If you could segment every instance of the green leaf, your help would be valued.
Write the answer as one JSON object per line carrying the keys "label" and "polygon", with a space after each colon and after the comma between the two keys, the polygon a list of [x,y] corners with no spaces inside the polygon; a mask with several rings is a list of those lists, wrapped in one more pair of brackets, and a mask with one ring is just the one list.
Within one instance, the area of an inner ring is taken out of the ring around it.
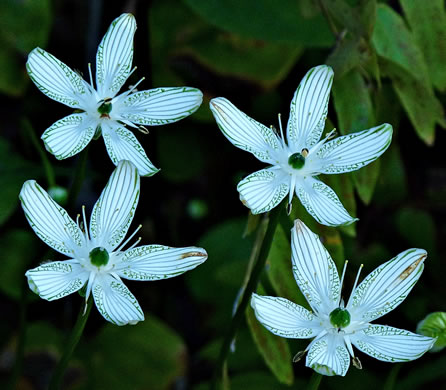
{"label": "green leaf", "polygon": [[20,1],[12,0],[2,0],[0,3],[0,24],[2,28],[0,31],[1,41],[11,47],[15,48],[25,55],[37,46],[45,47],[47,43],[52,21],[51,4],[51,0],[24,0]]}
{"label": "green leaf", "polygon": [[[252,336],[257,347],[265,362],[280,383],[291,385],[294,379],[292,364],[292,356],[287,341],[283,338],[277,336],[268,331],[265,327],[262,326],[255,316],[254,311],[250,306],[248,306],[245,313],[249,328],[250,328]],[[256,292],[262,295],[266,295],[260,284]]]}
{"label": "green leaf", "polygon": [[436,235],[436,229],[433,217],[427,212],[423,210],[407,207],[405,207],[398,210],[396,214],[396,222],[399,232],[407,241],[410,246],[423,248],[432,255],[436,250],[436,243],[435,239]]}
{"label": "green leaf", "polygon": [[347,73],[358,66],[361,60],[361,55],[359,51],[360,40],[356,38],[345,38],[339,42],[335,49],[329,56],[326,61],[326,64],[332,67],[336,78],[336,82],[343,77]]}
{"label": "green leaf", "polygon": [[[347,134],[369,128],[377,125],[371,100],[367,85],[360,73],[356,70],[353,70],[335,82],[333,86],[334,103],[340,129],[342,134]],[[380,159],[351,174],[358,194],[362,201],[366,204],[370,203],[379,173],[380,165]]]}
{"label": "green leaf", "polygon": [[274,42],[299,44],[309,47],[330,47],[334,41],[333,37],[325,20],[320,13],[311,18],[306,18],[301,14],[299,3],[293,0],[282,0],[279,4],[273,0],[246,0],[241,2],[237,0],[183,0],[188,6],[209,23],[222,29],[245,37]]}
{"label": "green leaf", "polygon": [[26,270],[34,259],[33,256],[37,247],[37,241],[33,233],[21,230],[11,230],[0,236],[0,246],[2,249],[2,259],[1,261],[2,269],[0,273],[0,290],[12,299],[19,300],[21,297],[21,288],[25,275]]}
{"label": "green leaf", "polygon": [[422,53],[415,40],[401,16],[388,6],[384,4],[379,4],[377,11],[377,18],[372,40],[373,43],[379,56],[397,65],[403,69],[415,79],[430,86],[430,83],[427,67]]}
{"label": "green leaf", "polygon": [[430,337],[437,338],[435,343],[430,352],[438,352],[446,347],[446,312],[434,312],[426,316],[423,320],[418,323],[417,328],[417,333]]}
{"label": "green leaf", "polygon": [[89,349],[85,353],[93,354],[89,363],[92,388],[99,389],[109,389],[114,388],[124,390],[129,389],[146,388],[154,390],[166,390],[172,387],[175,381],[184,375],[186,370],[186,347],[180,336],[157,318],[146,315],[145,321],[133,326],[119,327],[108,323],[89,343]]}
{"label": "green leaf", "polygon": [[446,88],[446,73],[444,70],[446,62],[446,17],[444,0],[431,0],[422,2],[410,0],[399,0],[409,24],[414,38],[424,55],[429,72],[430,77],[434,86],[443,92]]}
{"label": "green leaf", "polygon": [[267,260],[266,266],[267,274],[277,296],[283,297],[303,306],[308,307],[308,303],[300,291],[293,276],[291,258],[290,231],[285,232],[282,226],[278,225],[275,232],[274,237]]}

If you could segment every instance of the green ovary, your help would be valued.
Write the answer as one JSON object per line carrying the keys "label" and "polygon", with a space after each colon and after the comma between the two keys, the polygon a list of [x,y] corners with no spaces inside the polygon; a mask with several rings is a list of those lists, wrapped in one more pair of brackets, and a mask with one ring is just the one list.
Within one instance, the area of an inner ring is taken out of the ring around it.
{"label": "green ovary", "polygon": [[112,104],[109,102],[104,102],[99,106],[98,111],[101,115],[107,115],[111,112],[112,108]]}
{"label": "green ovary", "polygon": [[90,251],[89,256],[91,264],[97,267],[99,267],[107,265],[109,261],[109,254],[107,250],[105,248],[101,247],[96,247]]}
{"label": "green ovary", "polygon": [[297,169],[301,169],[305,164],[305,157],[300,153],[295,153],[291,155],[290,155],[288,159],[288,163],[292,168]]}
{"label": "green ovary", "polygon": [[335,308],[329,315],[331,324],[338,329],[347,327],[350,323],[351,319],[350,313],[347,310],[339,308]]}

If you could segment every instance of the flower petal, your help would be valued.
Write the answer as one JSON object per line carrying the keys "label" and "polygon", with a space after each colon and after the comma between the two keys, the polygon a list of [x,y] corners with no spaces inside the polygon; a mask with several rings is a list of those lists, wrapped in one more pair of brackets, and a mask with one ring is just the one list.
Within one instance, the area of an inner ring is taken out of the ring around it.
{"label": "flower petal", "polygon": [[49,128],[45,131],[41,137],[45,144],[46,149],[55,156],[59,160],[73,156],[83,150],[88,144],[94,136],[97,125],[94,121],[89,118],[84,112],[80,114],[74,114],[67,116],[56,122]]}
{"label": "flower petal", "polygon": [[256,317],[261,324],[274,334],[282,337],[303,339],[315,337],[321,330],[320,326],[316,317],[309,311],[301,306],[294,303],[284,298],[268,296],[263,296],[252,293],[251,305],[255,312]]}
{"label": "flower petal", "polygon": [[83,235],[76,223],[70,218],[66,211],[55,202],[42,187],[41,187],[33,180],[29,180],[24,183],[19,195],[25,215],[30,225],[36,234],[49,246],[59,252],[68,256],[73,257],[75,251],[83,245]]}
{"label": "flower petal", "polygon": [[98,310],[105,319],[119,326],[130,324],[135,324],[140,321],[144,321],[144,314],[136,298],[123,283],[114,278],[108,274],[98,274],[94,283],[92,291],[93,297]]}
{"label": "flower petal", "polygon": [[324,144],[317,153],[319,160],[316,166],[320,164],[319,169],[315,167],[319,173],[332,174],[344,173],[356,170],[376,160],[389,147],[392,137],[392,126],[388,124],[382,124],[382,125],[366,130],[339,137]]}
{"label": "flower petal", "polygon": [[112,22],[109,28],[98,47],[96,58],[96,81],[99,95],[104,98],[109,97],[111,98],[115,96],[130,75],[133,56],[133,39],[136,29],[136,22],[134,16],[130,14],[123,14]]}
{"label": "flower petal", "polygon": [[310,345],[306,360],[306,366],[310,367],[320,374],[322,375],[331,376],[336,375],[345,376],[350,365],[350,355],[343,341],[343,337],[335,334],[328,334],[318,339],[315,339]]}
{"label": "flower petal", "polygon": [[273,152],[278,149],[280,141],[271,129],[259,123],[245,114],[232,104],[229,100],[220,97],[212,99],[210,103],[210,108],[220,129],[226,137],[232,144],[241,149],[252,153],[261,161],[273,164],[277,163]]}
{"label": "flower petal", "polygon": [[317,143],[320,138],[324,128],[327,115],[329,97],[333,79],[333,70],[328,66],[322,65],[313,68],[308,71],[300,83],[293,97],[290,108],[290,114],[287,127],[287,133],[288,145],[294,150],[299,151],[304,148],[308,148]]}
{"label": "flower petal", "polygon": [[304,180],[296,184],[296,193],[306,210],[320,223],[324,225],[331,226],[348,225],[358,220],[358,219],[350,216],[343,206],[335,192],[328,186],[319,180],[312,177],[306,177]]}
{"label": "flower petal", "polygon": [[122,160],[127,160],[132,162],[137,167],[138,171],[141,176],[151,176],[159,171],[151,162],[148,158],[142,146],[132,132],[122,126],[109,126],[102,123],[102,133],[108,154],[115,165],[116,165]]}
{"label": "flower petal", "polygon": [[133,219],[136,208],[138,203],[140,191],[140,179],[136,168],[130,161],[121,161],[113,172],[94,207],[91,215],[90,228],[91,238],[95,240],[95,245],[104,247],[110,251],[117,247],[123,240]]}
{"label": "flower petal", "polygon": [[115,268],[117,274],[124,278],[132,280],[155,280],[171,278],[193,269],[204,262],[207,258],[207,254],[204,249],[196,247],[175,248],[159,245],[148,245],[134,248],[126,251],[120,261]]}
{"label": "flower petal", "polygon": [[291,230],[291,242],[293,273],[296,281],[300,289],[312,308],[316,312],[330,313],[339,302],[340,290],[341,289],[339,275],[336,266],[328,252],[322,244],[318,236],[311,231],[302,221],[296,220],[294,226]]}
{"label": "flower petal", "polygon": [[27,277],[30,288],[42,298],[50,301],[59,299],[77,291],[82,288],[88,279],[89,273],[75,260],[69,260],[65,261],[59,261],[47,263],[33,269],[28,270],[25,275]]}
{"label": "flower petal", "polygon": [[359,350],[379,360],[389,362],[401,362],[414,360],[421,356],[433,346],[435,339],[410,332],[409,331],[388,326],[371,324],[366,328],[350,335],[350,340]]}
{"label": "flower petal", "polygon": [[29,76],[38,88],[46,95],[52,99],[73,108],[82,108],[82,101],[87,91],[85,87],[86,84],[80,76],[65,64],[49,53],[40,48],[36,48],[29,54],[26,66]]}
{"label": "flower petal", "polygon": [[123,102],[124,107],[120,107],[120,116],[124,119],[142,125],[148,125],[153,126],[171,123],[178,121],[192,114],[198,109],[202,102],[203,95],[201,91],[195,88],[185,87],[172,87],[170,88],[159,88],[137,92],[130,95]]}
{"label": "flower petal", "polygon": [[289,177],[279,170],[272,168],[268,168],[256,172],[248,176],[238,183],[237,189],[240,194],[240,198],[243,204],[250,208],[253,214],[257,214],[266,212],[277,206],[285,197],[289,192]]}
{"label": "flower petal", "polygon": [[392,259],[378,267],[367,276],[356,288],[353,292],[347,306],[355,318],[368,322],[372,321],[382,316],[395,308],[405,299],[420,277],[424,267],[423,263],[427,256],[426,250],[412,248],[402,252]]}

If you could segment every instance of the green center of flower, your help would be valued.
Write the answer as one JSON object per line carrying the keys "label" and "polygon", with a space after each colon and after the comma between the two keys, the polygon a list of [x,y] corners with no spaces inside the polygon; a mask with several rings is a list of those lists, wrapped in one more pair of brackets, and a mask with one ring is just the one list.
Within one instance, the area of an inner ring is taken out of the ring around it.
{"label": "green center of flower", "polygon": [[305,164],[305,156],[300,153],[295,153],[291,155],[290,154],[288,161],[288,163],[292,168],[297,169],[301,169]]}
{"label": "green center of flower", "polygon": [[347,327],[350,323],[351,319],[351,315],[350,314],[347,310],[339,308],[335,308],[329,315],[331,324],[338,329]]}
{"label": "green center of flower", "polygon": [[99,267],[107,265],[110,257],[108,252],[105,248],[101,247],[97,247],[93,249],[92,249],[89,254],[90,261],[94,266]]}
{"label": "green center of flower", "polygon": [[108,116],[112,109],[111,99],[109,98],[105,99],[104,99],[103,103],[98,107],[98,111],[101,115],[101,117],[106,116]]}

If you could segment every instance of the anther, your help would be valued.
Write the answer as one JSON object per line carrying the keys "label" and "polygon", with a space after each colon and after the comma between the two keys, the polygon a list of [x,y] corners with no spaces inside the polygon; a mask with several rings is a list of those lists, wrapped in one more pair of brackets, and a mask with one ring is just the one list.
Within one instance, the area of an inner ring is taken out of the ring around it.
{"label": "anther", "polygon": [[356,356],[352,358],[352,362],[355,368],[359,369],[360,370],[362,369],[362,365],[359,359]]}
{"label": "anther", "polygon": [[294,363],[295,363],[299,361],[303,358],[307,351],[305,349],[304,351],[300,351],[297,353],[295,355],[292,360],[293,362]]}

